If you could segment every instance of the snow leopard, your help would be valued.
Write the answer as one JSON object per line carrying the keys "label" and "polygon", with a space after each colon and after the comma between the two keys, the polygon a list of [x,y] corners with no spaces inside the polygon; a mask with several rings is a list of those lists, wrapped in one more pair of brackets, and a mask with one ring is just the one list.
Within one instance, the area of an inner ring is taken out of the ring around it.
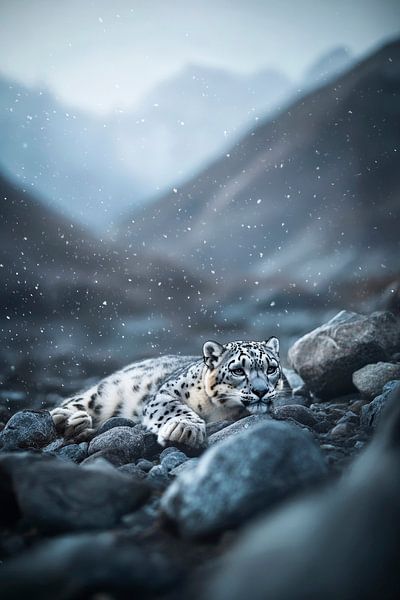
{"label": "snow leopard", "polygon": [[194,447],[200,447],[206,444],[206,424],[222,420],[234,420],[245,414],[270,413],[274,397],[279,390],[290,389],[288,382],[283,373],[279,356],[279,341],[275,336],[265,341],[235,341],[222,344],[215,341],[208,341],[203,344],[202,357],[173,355],[165,355],[132,363],[104,379],[83,393],[68,398],[51,411],[54,423],[66,438],[75,438],[92,432],[111,417],[123,417],[131,419],[155,434],[160,445],[181,444]]}

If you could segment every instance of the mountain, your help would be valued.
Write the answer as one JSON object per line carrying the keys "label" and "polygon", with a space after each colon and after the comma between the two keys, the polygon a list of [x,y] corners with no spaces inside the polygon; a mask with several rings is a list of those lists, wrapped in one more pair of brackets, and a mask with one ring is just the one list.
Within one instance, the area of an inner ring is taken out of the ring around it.
{"label": "mountain", "polygon": [[293,93],[292,83],[282,74],[272,69],[267,69],[244,75],[206,66],[191,64],[153,89],[133,112],[115,117],[114,122],[121,151],[121,159],[154,183],[154,190],[171,186],[190,176],[213,159],[260,119],[286,101]]}
{"label": "mountain", "polygon": [[1,77],[0,82],[0,125],[2,133],[0,139],[0,168],[21,185],[31,188],[70,218],[81,221],[91,228],[110,221],[120,206],[125,207],[124,198],[141,197],[150,189],[120,163],[115,155],[113,133],[107,128],[107,123],[98,118],[64,106],[48,91],[37,88],[28,88]]}
{"label": "mountain", "polygon": [[303,77],[304,83],[304,87],[313,87],[327,82],[350,68],[354,60],[348,48],[339,46],[330,50],[324,54],[307,69]]}
{"label": "mountain", "polygon": [[257,118],[273,107],[290,92],[291,86],[284,76],[274,71],[262,71],[247,77],[206,67],[190,66],[154,89],[140,106],[124,113],[117,112],[102,118],[65,106],[46,90],[30,88],[4,78],[0,78],[0,168],[16,181],[35,190],[37,194],[70,218],[78,220],[91,230],[106,231],[126,208],[140,202],[190,175],[209,161],[245,129],[251,127]]}
{"label": "mountain", "polygon": [[372,285],[376,288],[389,283],[399,273],[399,220],[400,180],[398,150],[400,146],[400,41],[388,44],[333,81],[298,100],[274,118],[267,120],[241,139],[223,156],[182,186],[132,214],[133,219],[121,221],[120,236],[136,247],[145,242],[148,249],[213,279],[222,298],[234,298],[240,303],[249,295],[261,302],[276,298],[289,304],[301,294],[308,299],[329,298],[331,303],[349,303],[354,295],[362,296]]}

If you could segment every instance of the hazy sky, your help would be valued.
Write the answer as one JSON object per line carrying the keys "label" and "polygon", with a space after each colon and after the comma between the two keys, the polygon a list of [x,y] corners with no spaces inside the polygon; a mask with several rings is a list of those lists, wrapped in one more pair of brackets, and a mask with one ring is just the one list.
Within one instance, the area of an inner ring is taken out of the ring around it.
{"label": "hazy sky", "polygon": [[188,63],[200,63],[246,72],[269,66],[282,70],[293,79],[300,79],[302,72],[325,51],[339,45],[346,45],[353,54],[361,55],[385,39],[400,34],[400,0],[136,0],[0,0],[0,72],[25,83],[46,85],[67,103],[91,110],[104,111],[119,107],[124,108],[138,101],[149,88],[159,81],[168,77]]}

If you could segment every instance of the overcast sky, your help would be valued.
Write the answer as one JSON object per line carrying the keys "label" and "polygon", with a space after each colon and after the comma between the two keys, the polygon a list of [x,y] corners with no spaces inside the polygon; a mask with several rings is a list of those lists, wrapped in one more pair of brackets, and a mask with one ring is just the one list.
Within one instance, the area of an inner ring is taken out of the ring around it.
{"label": "overcast sky", "polygon": [[83,108],[100,112],[129,106],[137,102],[157,82],[168,77],[188,63],[197,63],[221,67],[236,71],[247,72],[270,66],[281,70],[294,80],[299,80],[303,71],[324,52],[338,45],[346,45],[353,54],[361,55],[386,39],[400,34],[400,0],[119,0],[0,0],[0,72],[25,83],[46,85],[67,103]]}

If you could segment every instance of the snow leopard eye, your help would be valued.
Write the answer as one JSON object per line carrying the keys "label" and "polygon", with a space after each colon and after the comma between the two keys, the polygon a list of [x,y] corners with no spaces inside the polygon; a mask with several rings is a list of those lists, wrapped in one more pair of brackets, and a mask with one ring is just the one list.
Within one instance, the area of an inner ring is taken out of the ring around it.
{"label": "snow leopard eye", "polygon": [[276,372],[277,368],[277,366],[271,365],[270,364],[267,370],[267,374],[272,374]]}
{"label": "snow leopard eye", "polygon": [[231,370],[231,373],[236,376],[244,376],[245,374],[245,372],[243,368],[239,368],[239,367]]}

